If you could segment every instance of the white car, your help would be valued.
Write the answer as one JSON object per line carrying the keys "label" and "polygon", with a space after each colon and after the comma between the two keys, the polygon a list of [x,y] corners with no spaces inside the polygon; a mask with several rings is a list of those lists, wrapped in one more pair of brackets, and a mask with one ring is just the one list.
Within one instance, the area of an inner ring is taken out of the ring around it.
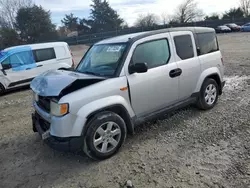
{"label": "white car", "polygon": [[6,90],[20,86],[28,85],[33,78],[44,72],[48,70],[68,69],[74,66],[74,62],[69,48],[68,44],[64,42],[56,42],[52,43],[47,43],[35,44],[19,46],[11,47],[0,51],[0,94],[4,93]]}

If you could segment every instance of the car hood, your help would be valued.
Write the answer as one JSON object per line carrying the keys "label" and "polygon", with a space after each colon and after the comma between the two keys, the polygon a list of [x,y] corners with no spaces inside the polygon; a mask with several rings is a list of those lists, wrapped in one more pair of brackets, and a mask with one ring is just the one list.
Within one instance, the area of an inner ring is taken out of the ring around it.
{"label": "car hood", "polygon": [[30,86],[33,91],[40,96],[47,96],[51,97],[60,96],[60,97],[77,90],[83,88],[101,81],[105,80],[106,78],[74,72],[70,71],[58,70],[54,71],[48,71],[40,75],[33,79]]}

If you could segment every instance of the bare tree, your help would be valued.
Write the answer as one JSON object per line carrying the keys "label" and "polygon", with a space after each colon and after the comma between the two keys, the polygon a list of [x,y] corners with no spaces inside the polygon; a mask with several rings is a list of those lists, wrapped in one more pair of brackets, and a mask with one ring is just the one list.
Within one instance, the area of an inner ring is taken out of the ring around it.
{"label": "bare tree", "polygon": [[5,27],[14,28],[15,20],[16,15],[18,11],[21,7],[25,7],[33,5],[32,4],[32,0],[0,0],[0,25],[1,27]]}
{"label": "bare tree", "polygon": [[158,21],[158,19],[156,15],[154,14],[148,13],[150,14],[144,15],[139,15],[139,16],[136,21],[135,24],[135,26],[140,27],[151,27],[155,25],[157,25]]}
{"label": "bare tree", "polygon": [[166,25],[169,21],[169,17],[166,13],[162,13],[161,16],[161,21],[163,25]]}
{"label": "bare tree", "polygon": [[250,14],[250,0],[240,0],[240,7],[243,12],[245,17],[248,17]]}
{"label": "bare tree", "polygon": [[185,23],[194,21],[202,18],[204,15],[202,10],[198,8],[197,3],[195,0],[184,0],[184,2],[180,4],[177,8],[175,16],[175,20],[181,23]]}

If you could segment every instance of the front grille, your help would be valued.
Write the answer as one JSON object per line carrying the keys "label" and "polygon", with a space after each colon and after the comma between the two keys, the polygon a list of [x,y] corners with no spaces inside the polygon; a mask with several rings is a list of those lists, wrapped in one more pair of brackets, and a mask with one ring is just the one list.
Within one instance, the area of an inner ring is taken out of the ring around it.
{"label": "front grille", "polygon": [[48,113],[50,113],[50,99],[46,97],[39,96],[39,101],[38,99],[37,105]]}
{"label": "front grille", "polygon": [[39,122],[41,128],[45,133],[48,129],[49,131],[50,125],[50,123],[45,120],[37,113],[36,112],[36,116]]}

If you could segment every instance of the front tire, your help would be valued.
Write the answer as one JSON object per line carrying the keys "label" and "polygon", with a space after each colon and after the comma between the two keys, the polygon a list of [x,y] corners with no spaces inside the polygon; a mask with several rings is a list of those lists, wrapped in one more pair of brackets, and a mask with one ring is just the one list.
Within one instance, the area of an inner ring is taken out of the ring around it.
{"label": "front tire", "polygon": [[4,94],[5,93],[5,89],[3,85],[0,83],[0,96]]}
{"label": "front tire", "polygon": [[217,82],[213,79],[206,79],[203,84],[200,91],[199,97],[197,103],[198,108],[202,109],[203,110],[207,110],[213,108],[217,102],[219,94],[219,88]]}
{"label": "front tire", "polygon": [[85,154],[86,154],[93,159],[98,160],[103,160],[109,158],[118,152],[118,151],[124,142],[126,138],[127,132],[126,125],[123,119],[117,114],[112,112],[107,111],[96,114],[92,119],[91,117],[91,119],[87,125],[88,129],[85,135],[84,144],[84,150]]}

